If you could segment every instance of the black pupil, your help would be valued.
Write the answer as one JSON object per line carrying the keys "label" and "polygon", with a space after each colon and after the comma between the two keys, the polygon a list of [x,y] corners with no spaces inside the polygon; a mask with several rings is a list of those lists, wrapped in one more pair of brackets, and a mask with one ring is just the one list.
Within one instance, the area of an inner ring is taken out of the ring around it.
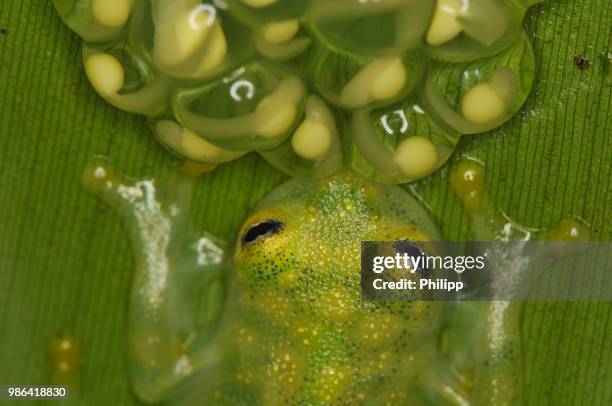
{"label": "black pupil", "polygon": [[280,221],[276,220],[266,220],[250,227],[244,235],[242,239],[242,243],[245,244],[251,243],[255,241],[259,238],[268,235],[276,234],[282,230],[283,225]]}

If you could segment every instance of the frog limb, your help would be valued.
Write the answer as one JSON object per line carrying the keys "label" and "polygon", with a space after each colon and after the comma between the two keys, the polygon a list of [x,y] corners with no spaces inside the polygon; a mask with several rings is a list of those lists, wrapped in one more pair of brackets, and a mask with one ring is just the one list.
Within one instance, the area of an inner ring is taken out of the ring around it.
{"label": "frog limb", "polygon": [[474,404],[512,404],[520,402],[522,361],[520,357],[520,328],[521,300],[525,300],[525,295],[541,273],[535,272],[535,268],[546,269],[556,261],[577,253],[575,249],[564,248],[562,240],[555,244],[529,245],[525,243],[533,239],[578,240],[584,238],[588,231],[582,223],[573,220],[565,221],[556,229],[538,234],[515,224],[491,203],[485,189],[484,166],[475,160],[462,160],[450,175],[450,183],[465,208],[471,223],[473,236],[478,241],[516,241],[511,245],[503,247],[491,244],[485,251],[490,269],[495,270],[491,283],[492,297],[513,297],[515,301],[463,302],[455,304],[448,324],[449,338],[447,344],[451,353],[451,363],[460,371],[474,370],[472,389]]}
{"label": "frog limb", "polygon": [[[455,304],[450,318],[448,347],[451,351],[451,363],[464,373],[473,369],[473,381],[471,385],[471,397],[474,404],[487,404],[504,405],[518,402],[520,395],[522,361],[520,357],[520,332],[519,327],[520,305],[507,301],[491,301],[489,302],[463,302]],[[490,204],[485,189],[483,165],[475,161],[465,160],[460,163],[451,174],[450,183],[466,210],[469,217],[475,239],[479,241],[509,240],[509,229],[499,227],[499,214]],[[503,269],[505,256],[489,253],[488,260],[493,269],[498,265]],[[495,265],[496,260],[503,262]],[[522,270],[515,269],[519,274]]]}
{"label": "frog limb", "polygon": [[447,404],[460,406],[469,405],[469,400],[468,385],[465,378],[452,364],[449,368],[449,362],[438,352],[432,347],[427,358],[428,364],[423,366],[420,370],[421,371],[420,382],[422,390],[427,398],[437,404]]}
{"label": "frog limb", "polygon": [[159,402],[174,396],[183,384],[198,371],[215,362],[215,352],[211,344],[216,318],[220,313],[220,305],[223,294],[221,270],[223,259],[223,249],[212,237],[204,234],[193,240],[185,230],[185,214],[189,209],[194,180],[186,175],[174,174],[168,183],[171,189],[164,194],[153,180],[131,182],[121,177],[104,161],[95,161],[90,164],[84,175],[84,186],[121,214],[129,233],[134,252],[135,268],[132,284],[128,318],[128,339],[130,371],[135,393],[145,402]]}

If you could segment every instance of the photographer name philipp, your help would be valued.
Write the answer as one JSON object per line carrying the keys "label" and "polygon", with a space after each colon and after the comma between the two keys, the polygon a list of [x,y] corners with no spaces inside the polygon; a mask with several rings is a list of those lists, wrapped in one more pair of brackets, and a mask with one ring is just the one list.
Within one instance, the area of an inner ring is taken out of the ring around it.
{"label": "photographer name philipp", "polygon": [[394,280],[386,280],[382,278],[376,278],[372,280],[372,287],[376,290],[439,290],[459,292],[463,289],[464,283],[443,278],[437,279],[424,277],[417,280],[404,278],[398,278],[402,272],[407,272],[412,275],[417,272],[427,274],[428,270],[436,269],[450,271],[460,274],[468,270],[483,270],[486,266],[486,256],[429,256],[425,255],[415,256],[404,253],[398,253],[393,256],[373,256],[371,271],[379,275],[386,271],[400,272],[393,275]]}

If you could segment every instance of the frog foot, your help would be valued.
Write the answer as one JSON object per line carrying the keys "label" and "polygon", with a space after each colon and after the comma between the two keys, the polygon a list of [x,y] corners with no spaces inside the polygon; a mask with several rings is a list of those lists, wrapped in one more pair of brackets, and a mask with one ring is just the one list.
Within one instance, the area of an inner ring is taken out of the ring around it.
{"label": "frog foot", "polygon": [[[216,353],[210,344],[222,305],[223,282],[221,272],[224,256],[222,245],[210,235],[192,233],[187,220],[195,179],[181,171],[174,171],[166,182],[160,184],[150,179],[131,181],[118,174],[106,160],[96,159],[89,164],[82,178],[85,187],[118,212],[127,226],[134,253],[135,264],[128,317],[128,339],[130,371],[135,392],[145,402],[159,402],[177,394],[178,388],[202,368],[215,362]],[[207,305],[202,309],[202,297]]]}

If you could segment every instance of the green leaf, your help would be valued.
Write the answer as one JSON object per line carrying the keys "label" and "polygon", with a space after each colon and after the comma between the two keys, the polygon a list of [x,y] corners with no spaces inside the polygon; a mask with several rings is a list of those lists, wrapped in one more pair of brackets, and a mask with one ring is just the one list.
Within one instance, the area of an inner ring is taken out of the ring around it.
{"label": "green leaf", "polygon": [[[83,405],[134,404],[126,371],[124,326],[132,259],[128,241],[118,218],[81,187],[79,179],[86,162],[94,155],[108,155],[123,172],[136,176],[160,174],[176,162],[155,142],[143,119],[122,113],[103,102],[90,87],[81,66],[79,39],[62,24],[49,0],[2,0],[0,7],[0,28],[7,26],[9,33],[0,35],[0,383],[43,384],[51,380],[47,350],[50,338],[64,331],[81,341],[80,389]],[[534,90],[519,116],[490,134],[463,137],[456,156],[471,155],[487,163],[488,184],[492,197],[511,218],[529,227],[544,228],[557,224],[562,218],[579,215],[591,224],[594,239],[611,241],[612,185],[612,129],[610,125],[612,71],[610,52],[610,4],[608,0],[552,0],[534,7],[525,21],[533,38],[537,62],[537,76]],[[526,305],[523,323],[526,364],[526,397],[529,404],[612,404],[612,305],[605,303],[535,303]],[[249,208],[284,178],[260,158],[251,154],[204,177],[196,193],[197,225],[230,241]],[[467,237],[467,222],[445,179],[451,162],[439,172],[414,186],[440,222],[448,239]],[[573,61],[578,55],[588,58],[591,67],[581,71]]]}

